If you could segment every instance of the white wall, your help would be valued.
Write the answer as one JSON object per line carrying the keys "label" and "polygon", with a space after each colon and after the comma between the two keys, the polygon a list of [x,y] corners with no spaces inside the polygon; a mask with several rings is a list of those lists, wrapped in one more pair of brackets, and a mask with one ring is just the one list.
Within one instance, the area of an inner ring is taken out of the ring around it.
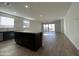
{"label": "white wall", "polygon": [[[11,18],[15,18],[16,17],[5,13],[0,12],[0,16],[11,17]],[[0,28],[0,31],[13,31],[15,29],[13,28]]]}
{"label": "white wall", "polygon": [[61,20],[57,20],[55,21],[47,23],[50,24],[55,24],[55,32],[57,32],[61,33]]}
{"label": "white wall", "polygon": [[14,28],[0,28],[0,31],[11,31],[18,30],[22,30],[22,22],[23,18],[16,16],[4,13],[0,12],[0,16],[9,17],[14,18]]}
{"label": "white wall", "polygon": [[64,32],[65,34],[71,41],[76,47],[79,51],[79,3],[78,2],[74,2],[74,4],[73,2],[69,10],[68,11],[68,12],[64,18]]}
{"label": "white wall", "polygon": [[40,22],[34,21],[30,21],[30,27],[23,30],[26,31],[30,31],[37,32],[41,32],[42,30],[42,24]]}
{"label": "white wall", "polygon": [[19,31],[28,31],[41,32],[41,28],[42,26],[40,22],[34,21],[30,21],[30,27],[25,29],[23,29],[23,20],[27,20],[27,19],[20,17],[11,15],[4,13],[0,12],[0,16],[13,17],[15,20],[14,24],[14,28],[0,28],[0,31],[14,31],[12,30]]}
{"label": "white wall", "polygon": [[64,19],[59,19],[61,20],[57,20],[52,22],[46,23],[49,24],[55,24],[55,32],[64,33]]}
{"label": "white wall", "polygon": [[58,20],[52,23],[56,24],[55,25],[55,31],[61,33],[61,22],[62,21]]}
{"label": "white wall", "polygon": [[22,31],[23,29],[23,18],[19,17],[15,17],[14,26],[14,30],[17,31]]}
{"label": "white wall", "polygon": [[15,22],[15,31],[28,31],[37,32],[41,32],[41,30],[42,24],[40,22],[34,21],[30,21],[29,19],[30,25],[28,28],[23,28],[23,20],[27,20],[26,19],[18,17],[16,18],[14,19],[16,19]]}
{"label": "white wall", "polygon": [[61,33],[64,33],[64,19],[61,19]]}

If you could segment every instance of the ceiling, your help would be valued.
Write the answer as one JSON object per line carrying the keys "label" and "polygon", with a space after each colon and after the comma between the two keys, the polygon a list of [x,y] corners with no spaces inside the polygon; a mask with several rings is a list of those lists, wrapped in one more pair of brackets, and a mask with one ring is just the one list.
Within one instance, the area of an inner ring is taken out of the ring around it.
{"label": "ceiling", "polygon": [[[14,15],[19,16],[26,18],[30,20],[33,20],[43,22],[50,22],[54,20],[62,19],[66,14],[71,4],[71,2],[10,2],[9,6],[8,4],[7,6],[4,2],[0,2],[0,11],[3,12]],[[25,5],[28,5],[28,8],[25,8]]]}

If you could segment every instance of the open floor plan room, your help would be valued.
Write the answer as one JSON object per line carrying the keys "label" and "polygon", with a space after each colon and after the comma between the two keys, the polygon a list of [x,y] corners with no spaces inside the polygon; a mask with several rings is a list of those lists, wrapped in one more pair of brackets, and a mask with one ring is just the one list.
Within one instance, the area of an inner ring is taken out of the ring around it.
{"label": "open floor plan room", "polygon": [[0,2],[0,56],[79,56],[79,26],[79,2]]}

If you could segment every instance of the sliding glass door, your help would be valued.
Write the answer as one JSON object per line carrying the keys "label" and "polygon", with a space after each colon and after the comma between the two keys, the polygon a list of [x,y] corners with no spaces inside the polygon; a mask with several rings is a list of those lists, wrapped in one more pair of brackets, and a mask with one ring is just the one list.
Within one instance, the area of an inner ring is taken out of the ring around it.
{"label": "sliding glass door", "polygon": [[43,24],[43,31],[46,32],[51,32],[55,31],[55,24]]}

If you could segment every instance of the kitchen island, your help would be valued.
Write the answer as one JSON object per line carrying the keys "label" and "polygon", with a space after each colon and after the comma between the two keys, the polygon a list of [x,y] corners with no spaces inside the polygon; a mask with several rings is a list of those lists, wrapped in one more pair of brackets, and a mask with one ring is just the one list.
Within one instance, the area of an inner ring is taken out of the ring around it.
{"label": "kitchen island", "polygon": [[42,32],[37,32],[25,31],[15,31],[15,40],[16,44],[18,44],[22,46],[30,49],[34,51],[37,51],[41,46],[42,48]]}

